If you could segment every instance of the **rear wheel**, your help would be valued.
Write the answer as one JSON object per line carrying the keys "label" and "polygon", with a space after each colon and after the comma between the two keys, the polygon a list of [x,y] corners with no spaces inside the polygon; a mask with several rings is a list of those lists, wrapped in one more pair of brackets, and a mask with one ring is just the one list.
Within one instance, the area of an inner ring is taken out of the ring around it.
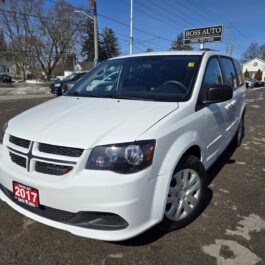
{"label": "rear wheel", "polygon": [[180,228],[185,226],[192,222],[201,212],[203,209],[207,186],[206,175],[206,171],[203,165],[200,160],[196,157],[191,155],[187,157],[180,162],[173,175],[170,183],[166,205],[164,219],[161,226],[167,229],[174,228]]}

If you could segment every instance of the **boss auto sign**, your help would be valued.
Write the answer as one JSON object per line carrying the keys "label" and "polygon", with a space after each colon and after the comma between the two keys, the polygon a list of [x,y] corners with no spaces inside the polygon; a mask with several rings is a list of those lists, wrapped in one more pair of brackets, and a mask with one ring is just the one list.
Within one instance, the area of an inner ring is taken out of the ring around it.
{"label": "boss auto sign", "polygon": [[222,41],[223,31],[223,26],[221,25],[219,26],[214,26],[202,28],[190,29],[185,30],[184,37],[184,44],[193,44],[197,43],[214,42],[218,42]]}

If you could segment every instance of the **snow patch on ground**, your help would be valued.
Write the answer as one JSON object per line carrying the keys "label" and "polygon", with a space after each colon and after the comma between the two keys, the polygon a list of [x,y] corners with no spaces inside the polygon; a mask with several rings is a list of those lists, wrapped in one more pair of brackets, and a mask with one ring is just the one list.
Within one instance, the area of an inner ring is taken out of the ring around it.
{"label": "snow patch on ground", "polygon": [[11,91],[7,94],[10,95],[26,95],[43,94],[49,94],[49,90],[48,87],[36,86],[26,86],[26,85],[22,87],[13,88],[15,89]]}
{"label": "snow patch on ground", "polygon": [[239,224],[234,231],[232,230],[227,229],[226,231],[226,235],[234,235],[241,236],[248,240],[250,240],[251,239],[250,234],[252,232],[260,232],[261,230],[265,230],[265,221],[261,219],[258,215],[252,214],[251,214],[247,217],[243,217],[243,220],[240,220],[238,224]]}
{"label": "snow patch on ground", "polygon": [[217,265],[254,265],[261,261],[261,259],[247,248],[239,244],[238,242],[230,240],[220,240],[216,239],[214,244],[206,246],[203,246],[203,251],[207,254],[211,256],[216,258],[217,261]]}

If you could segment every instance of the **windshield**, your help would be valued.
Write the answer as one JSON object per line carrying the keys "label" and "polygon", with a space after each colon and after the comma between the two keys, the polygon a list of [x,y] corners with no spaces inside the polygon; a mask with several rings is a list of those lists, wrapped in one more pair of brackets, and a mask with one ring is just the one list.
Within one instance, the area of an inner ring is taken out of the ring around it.
{"label": "windshield", "polygon": [[190,96],[192,89],[194,79],[198,70],[201,56],[147,56],[145,57],[134,57],[110,60],[104,62],[96,67],[72,88],[67,94],[67,96],[92,97],[104,97],[119,98],[141,100],[172,101],[186,101]]}

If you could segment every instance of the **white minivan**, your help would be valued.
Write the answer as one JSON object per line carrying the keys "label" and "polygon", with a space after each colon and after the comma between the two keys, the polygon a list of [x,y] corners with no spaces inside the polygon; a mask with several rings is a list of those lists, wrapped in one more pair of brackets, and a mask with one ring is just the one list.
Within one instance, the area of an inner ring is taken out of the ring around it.
{"label": "white minivan", "polygon": [[217,159],[232,140],[238,146],[241,142],[244,130],[245,96],[246,90],[240,64],[234,59],[216,51],[192,51],[151,53],[119,57],[105,61],[92,70],[76,84],[67,94],[39,105],[13,118],[4,126],[0,146],[0,198],[20,213],[39,222],[82,236],[101,240],[118,241],[131,238],[158,224],[165,228],[179,228],[188,224],[198,216],[203,208],[207,184],[207,170]]}

